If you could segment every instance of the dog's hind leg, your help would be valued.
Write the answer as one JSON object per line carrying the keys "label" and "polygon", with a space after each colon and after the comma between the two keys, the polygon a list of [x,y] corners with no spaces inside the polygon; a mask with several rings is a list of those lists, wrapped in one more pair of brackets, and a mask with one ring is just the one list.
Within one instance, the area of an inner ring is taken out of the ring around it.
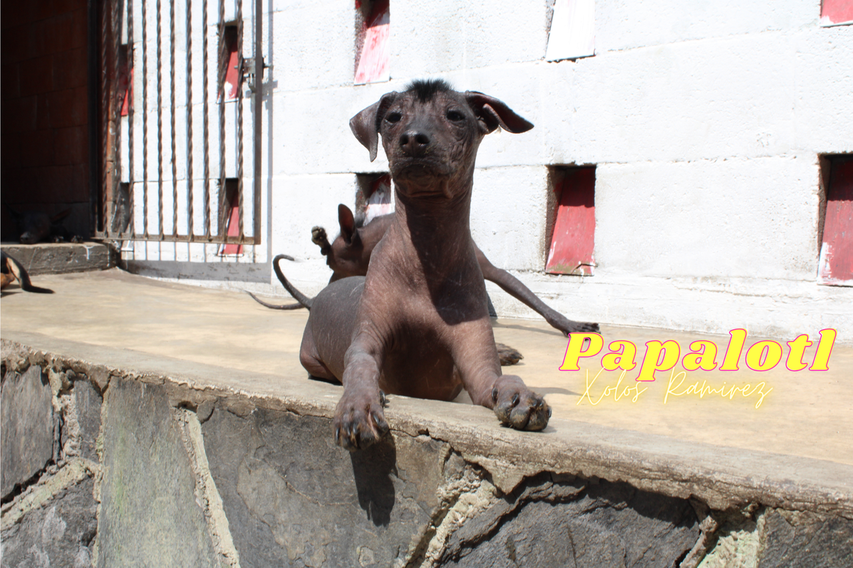
{"label": "dog's hind leg", "polygon": [[311,322],[309,318],[305,328],[300,349],[300,361],[304,368],[308,371],[310,376],[315,379],[335,384],[340,384],[339,380],[328,368],[319,357],[311,328]]}

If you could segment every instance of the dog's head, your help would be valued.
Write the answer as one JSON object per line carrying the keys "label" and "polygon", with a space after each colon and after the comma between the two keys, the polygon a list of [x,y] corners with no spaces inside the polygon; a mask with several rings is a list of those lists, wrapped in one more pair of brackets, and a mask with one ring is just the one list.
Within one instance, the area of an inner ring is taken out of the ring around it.
{"label": "dog's head", "polygon": [[386,93],[378,102],[363,110],[350,120],[350,126],[357,139],[369,150],[371,161],[376,158],[379,134],[381,136],[391,172],[398,190],[415,194],[436,192],[439,186],[446,187],[446,183],[441,182],[472,175],[477,150],[482,137],[500,127],[509,132],[520,133],[531,129],[534,125],[518,115],[499,99],[477,92],[456,92],[446,82],[439,80],[412,82],[405,91]]}

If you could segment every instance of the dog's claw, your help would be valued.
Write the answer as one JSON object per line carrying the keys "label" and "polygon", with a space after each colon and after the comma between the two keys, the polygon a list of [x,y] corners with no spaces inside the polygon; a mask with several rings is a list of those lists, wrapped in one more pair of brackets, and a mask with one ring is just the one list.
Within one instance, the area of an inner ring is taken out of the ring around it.
{"label": "dog's claw", "polygon": [[345,393],[339,402],[336,411],[334,422],[336,444],[350,451],[366,448],[375,443],[390,431],[389,425],[384,417],[383,404],[386,400],[384,393],[374,391],[373,395],[361,393]]}

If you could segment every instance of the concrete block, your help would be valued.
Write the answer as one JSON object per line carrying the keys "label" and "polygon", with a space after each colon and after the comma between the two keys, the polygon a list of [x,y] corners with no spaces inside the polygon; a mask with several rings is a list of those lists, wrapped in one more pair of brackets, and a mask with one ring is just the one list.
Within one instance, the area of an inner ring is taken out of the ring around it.
{"label": "concrete block", "polygon": [[847,134],[853,130],[853,113],[841,111],[853,105],[853,43],[851,39],[851,25],[828,28],[818,28],[795,35],[796,56],[792,63],[797,77],[795,90],[796,136],[799,146],[823,153],[853,153],[853,138]]}
{"label": "concrete block", "polygon": [[740,277],[814,280],[817,266],[818,164],[815,156],[795,156],[745,160],[706,161],[686,163],[607,164],[599,166],[596,173],[596,223],[595,248],[596,274],[617,273],[647,276]]}
{"label": "concrete block", "polygon": [[116,255],[108,246],[98,243],[45,243],[34,245],[4,245],[3,250],[21,263],[30,275],[80,272],[94,270],[103,270],[116,266]]}
{"label": "concrete block", "polygon": [[63,490],[44,506],[25,513],[21,520],[2,532],[3,550],[3,566],[62,566],[72,568],[92,567],[92,548],[97,530],[97,503],[93,496],[94,480],[86,476],[82,481]]}
{"label": "concrete block", "polygon": [[52,391],[47,378],[38,366],[31,366],[24,374],[11,371],[4,377],[2,387],[2,425],[0,436],[2,440],[2,467],[0,471],[2,478],[2,495],[4,499],[11,494],[17,485],[25,483],[42,471],[53,458],[55,444],[55,423],[56,419],[52,402]]}
{"label": "concrete block", "polygon": [[787,0],[783,1],[765,0],[745,3],[734,0],[724,0],[710,4],[679,2],[675,0],[653,0],[649,2],[638,3],[627,0],[616,0],[596,4],[596,52],[600,53],[670,43],[676,43],[717,37],[736,36],[790,28],[797,28],[816,24],[819,16],[819,5],[809,0]]}
{"label": "concrete block", "polygon": [[352,84],[355,70],[355,9],[353,3],[346,0],[336,0],[322,4],[324,8],[318,9],[316,4],[309,2],[289,2],[287,7],[274,6],[275,10],[267,21],[270,27],[264,30],[265,38],[271,38],[274,57],[267,62],[273,66],[274,88],[278,91],[300,91],[308,89],[320,89]]}
{"label": "concrete block", "polygon": [[363,104],[353,97],[354,92],[350,89],[327,89],[274,95],[272,101],[273,109],[272,130],[275,135],[272,146],[277,158],[271,163],[273,176],[369,171],[373,168],[380,168],[385,156],[381,153],[375,164],[370,163],[367,151],[355,138],[349,129],[349,120],[365,107],[376,102],[387,90],[384,85],[381,91],[371,87],[371,92],[375,92],[375,97],[369,97]]}
{"label": "concrete block", "polygon": [[437,489],[442,480],[442,443],[426,438],[411,439],[403,435],[360,452],[351,454],[334,445],[330,420],[256,408],[250,414],[240,415],[218,407],[202,427],[210,469],[222,499],[234,542],[244,566],[304,565],[309,566],[389,566],[401,561],[412,543],[427,529],[438,502]]}
{"label": "concrete block", "polygon": [[514,3],[511,10],[500,10],[492,3],[482,0],[462,4],[445,2],[417,3],[401,3],[391,7],[391,77],[411,79],[464,69],[469,70],[509,62],[536,61],[544,57],[547,40],[545,3],[531,0]]}
{"label": "concrete block", "polygon": [[543,102],[552,117],[572,124],[571,137],[553,137],[555,151],[572,161],[587,163],[678,160],[692,160],[738,156],[752,157],[783,154],[801,148],[796,137],[795,88],[797,81],[795,68],[790,62],[796,60],[796,42],[792,35],[780,31],[694,42],[679,43],[606,54],[582,60],[573,66],[572,90],[566,94],[569,105],[558,99]]}
{"label": "concrete block", "polygon": [[542,270],[544,265],[545,235],[545,221],[547,213],[547,169],[542,167],[488,168],[475,170],[470,224],[474,240],[494,265],[506,269],[529,270]]}
{"label": "concrete block", "polygon": [[104,431],[103,479],[100,486],[101,504],[99,516],[98,566],[219,566],[202,510],[196,499],[194,478],[178,426],[171,416],[168,398],[163,387],[114,378],[107,392]]}

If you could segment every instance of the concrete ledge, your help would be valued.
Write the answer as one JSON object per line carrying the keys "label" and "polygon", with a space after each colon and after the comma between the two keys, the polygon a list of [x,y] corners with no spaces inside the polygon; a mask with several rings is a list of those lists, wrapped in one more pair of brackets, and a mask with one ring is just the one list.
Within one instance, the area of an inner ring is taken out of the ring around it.
{"label": "concrete ledge", "polygon": [[[842,464],[743,451],[720,453],[718,448],[587,425],[565,423],[541,436],[499,428],[483,408],[392,397],[387,413],[393,436],[374,449],[351,455],[331,444],[331,420],[339,390],[316,383],[288,384],[284,395],[272,376],[268,392],[247,392],[238,386],[254,379],[246,373],[165,359],[144,362],[111,350],[32,335],[2,344],[6,374],[37,367],[55,377],[55,394],[60,400],[92,386],[104,395],[96,493],[99,499],[97,555],[100,566],[141,562],[162,565],[272,565],[299,559],[306,565],[451,566],[501,565],[510,548],[517,557],[559,566],[568,558],[587,558],[577,565],[610,566],[630,557],[634,566],[686,566],[688,558],[719,557],[730,563],[725,538],[756,541],[753,559],[760,566],[789,566],[788,560],[820,559],[823,566],[843,566],[853,552],[853,468]],[[816,555],[808,540],[832,540],[832,546]],[[156,535],[158,546],[151,548],[141,541]],[[22,519],[48,505],[42,505],[17,516]],[[791,550],[789,540],[804,544],[801,550]],[[221,386],[226,372],[234,387]]]}
{"label": "concrete ledge", "polygon": [[[304,313],[282,314],[260,308],[241,294],[166,284],[111,271],[43,278],[57,292],[47,297],[21,293],[3,298],[3,408],[15,406],[23,379],[50,393],[39,404],[53,407],[32,423],[33,431],[58,424],[35,463],[42,469],[4,480],[2,539],[14,563],[34,562],[36,551],[55,565],[73,565],[77,558],[93,558],[98,565],[219,566],[700,566],[849,566],[853,553],[853,466],[844,445],[815,439],[827,459],[784,443],[771,453],[759,445],[715,444],[682,434],[701,425],[696,410],[673,414],[684,430],[664,433],[593,422],[580,405],[559,403],[561,396],[580,397],[565,374],[544,389],[556,412],[544,433],[523,433],[500,427],[490,411],[472,405],[390,397],[386,415],[393,432],[384,442],[367,451],[351,454],[332,444],[332,418],[342,387],[309,381],[295,360]],[[536,382],[546,374],[533,360],[546,357],[562,339],[537,328],[503,324],[495,328],[499,338],[521,349],[531,361],[518,372]],[[56,519],[76,528],[47,548],[33,539],[56,525]],[[773,426],[773,413],[733,413],[719,405],[720,416],[752,420],[760,430]],[[846,367],[846,350],[836,346],[835,372]],[[780,391],[794,388],[780,374],[773,382]],[[780,393],[775,411],[788,410]]]}
{"label": "concrete ledge", "polygon": [[62,243],[27,245],[9,244],[2,244],[3,251],[18,260],[30,275],[49,274],[54,274],[103,270],[116,266],[117,255],[110,247],[102,243],[89,242],[91,243]]}

